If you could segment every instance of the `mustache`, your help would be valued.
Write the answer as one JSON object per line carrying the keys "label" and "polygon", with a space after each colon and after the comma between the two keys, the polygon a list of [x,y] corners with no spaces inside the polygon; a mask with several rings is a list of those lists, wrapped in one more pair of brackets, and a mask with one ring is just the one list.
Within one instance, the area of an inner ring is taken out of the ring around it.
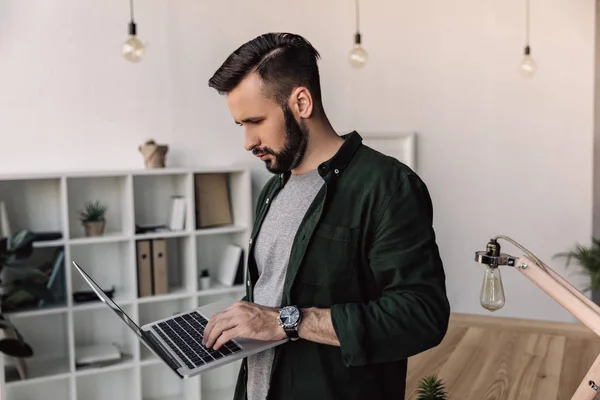
{"label": "mustache", "polygon": [[268,154],[273,155],[275,154],[271,149],[267,148],[262,148],[264,149],[254,147],[252,150],[252,152],[255,156]]}

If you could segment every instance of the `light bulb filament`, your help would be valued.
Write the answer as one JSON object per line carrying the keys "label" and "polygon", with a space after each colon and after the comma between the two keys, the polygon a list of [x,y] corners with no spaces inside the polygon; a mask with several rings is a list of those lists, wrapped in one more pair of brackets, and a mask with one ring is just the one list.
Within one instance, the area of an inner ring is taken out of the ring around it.
{"label": "light bulb filament", "polygon": [[490,311],[495,311],[501,309],[505,304],[505,296],[499,267],[492,267],[488,265],[485,270],[480,295],[480,302],[482,307]]}

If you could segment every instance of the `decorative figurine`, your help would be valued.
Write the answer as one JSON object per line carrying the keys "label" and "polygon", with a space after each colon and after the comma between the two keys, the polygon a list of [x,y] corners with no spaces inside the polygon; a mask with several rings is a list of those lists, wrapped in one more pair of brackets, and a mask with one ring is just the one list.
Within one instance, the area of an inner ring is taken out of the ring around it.
{"label": "decorative figurine", "polygon": [[138,147],[138,149],[144,158],[144,163],[146,168],[165,168],[165,159],[169,148],[168,145],[160,145],[156,144],[154,140],[150,139],[143,144]]}

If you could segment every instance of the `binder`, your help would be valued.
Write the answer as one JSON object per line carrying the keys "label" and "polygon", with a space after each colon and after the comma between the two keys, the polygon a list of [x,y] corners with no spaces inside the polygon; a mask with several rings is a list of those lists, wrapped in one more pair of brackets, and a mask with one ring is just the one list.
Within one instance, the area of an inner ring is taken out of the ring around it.
{"label": "binder", "polygon": [[153,284],[153,291],[154,295],[167,294],[168,292],[168,282],[167,259],[167,244],[166,239],[154,239],[151,246],[152,250],[152,262]]}
{"label": "binder", "polygon": [[151,296],[153,292],[152,265],[151,248],[151,244],[149,240],[139,240],[136,244],[137,273],[138,277],[138,296],[141,297]]}
{"label": "binder", "polygon": [[226,173],[203,173],[195,175],[195,209],[196,229],[206,228],[219,226],[230,225],[233,223],[233,217],[229,195],[228,176]]}

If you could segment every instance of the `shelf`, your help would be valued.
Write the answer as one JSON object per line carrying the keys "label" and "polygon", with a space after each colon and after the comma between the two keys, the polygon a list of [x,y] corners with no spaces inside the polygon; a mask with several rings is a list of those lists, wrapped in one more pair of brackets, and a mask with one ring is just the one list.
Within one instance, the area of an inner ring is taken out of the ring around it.
{"label": "shelf", "polygon": [[85,245],[103,243],[107,243],[120,242],[130,240],[131,236],[122,232],[116,231],[111,232],[107,232],[100,236],[82,237],[70,239],[70,244],[75,245]]}
{"label": "shelf", "polygon": [[[200,236],[196,236],[196,248],[197,266],[199,273],[203,270],[208,270],[213,285],[225,284],[220,282],[219,275],[228,246],[233,245],[241,247],[242,251],[242,267],[245,266],[246,257],[247,237],[244,231],[239,233],[224,233],[220,235]],[[243,280],[237,284],[244,284]],[[237,271],[238,266],[233,266]]]}
{"label": "shelf", "polygon": [[34,178],[32,179],[27,179],[0,181],[0,202],[4,202],[6,207],[8,218],[12,232],[16,232],[23,229],[28,229],[35,232],[52,231],[63,232],[63,226],[61,216],[61,178],[53,178],[41,179]]}
{"label": "shelf", "polygon": [[24,360],[27,367],[27,379],[11,380],[7,380],[7,385],[13,387],[37,384],[51,381],[70,375],[69,360],[64,357],[59,357],[55,358],[28,358]]}
{"label": "shelf", "polygon": [[34,248],[36,248],[59,247],[64,246],[66,242],[65,241],[61,239],[62,240],[57,240],[37,241],[32,244]]}
{"label": "shelf", "polygon": [[172,238],[185,237],[191,234],[189,231],[160,231],[158,232],[144,233],[136,234],[135,237],[136,240],[144,240],[164,238]]}
{"label": "shelf", "polygon": [[226,226],[210,228],[201,228],[193,232],[198,236],[218,235],[234,233],[242,233],[246,231],[248,227],[244,225],[229,225],[231,226]]}
{"label": "shelf", "polygon": [[216,389],[212,389],[202,390],[201,399],[204,400],[218,400],[233,399],[235,390],[235,385],[233,385],[228,387]]}
{"label": "shelf", "polygon": [[132,232],[132,228],[130,212],[130,184],[127,176],[100,176],[96,177],[67,177],[68,209],[69,230],[71,238],[85,238],[85,232],[79,218],[79,213],[85,206],[89,202],[99,202],[107,207],[106,218],[105,237],[120,236],[126,233]]}
{"label": "shelf", "polygon": [[[37,232],[57,232],[63,235],[59,239],[35,242],[30,261],[32,265],[49,258],[59,249],[64,251],[64,263],[58,277],[60,300],[57,304],[40,304],[37,299],[14,311],[3,310],[34,350],[34,356],[25,360],[29,375],[23,380],[12,373],[15,359],[0,356],[0,399],[29,400],[44,398],[70,400],[198,400],[231,398],[239,369],[239,362],[217,368],[189,379],[180,380],[140,342],[136,334],[109,308],[97,297],[72,264],[76,260],[104,290],[116,289],[112,300],[139,325],[223,299],[239,301],[245,293],[245,281],[233,286],[224,285],[216,278],[227,245],[236,244],[246,250],[253,223],[251,172],[248,168],[212,167],[141,169],[126,171],[101,171],[8,175],[0,176],[0,200],[5,203],[13,231],[27,229]],[[164,239],[166,246],[167,292],[140,297],[138,291],[138,245],[145,240],[156,250]],[[232,218],[220,222],[204,220],[203,228],[197,229],[196,207],[203,206],[208,216],[221,200],[201,203],[214,192],[210,190],[196,191],[196,175],[213,173],[226,174],[229,206]],[[109,365],[81,367],[76,364],[76,349],[81,345],[114,344],[129,357]],[[87,236],[78,215],[88,201],[108,205],[106,232],[100,236]],[[186,197],[185,229],[141,232],[135,226],[169,226],[172,196]],[[202,291],[198,278],[203,268],[210,269],[212,282],[208,289]],[[92,296],[92,301],[75,303],[73,294],[84,290]]]}
{"label": "shelf", "polygon": [[162,294],[142,297],[137,300],[139,304],[153,303],[160,302],[168,301],[191,297],[194,293],[184,288],[171,288],[170,293],[166,294]]}
{"label": "shelf", "polygon": [[[76,379],[76,390],[78,399],[95,400],[130,400],[136,398],[136,381],[134,378],[134,373],[133,368],[122,368],[120,369],[105,370],[95,374],[86,374],[78,375]],[[129,367],[133,367],[132,363]]]}
{"label": "shelf", "polygon": [[37,382],[37,385],[33,387],[30,385],[21,385],[13,384],[7,385],[7,399],[12,400],[23,400],[46,399],[51,399],[70,400],[70,384],[68,376],[64,376],[61,378],[49,381]]}
{"label": "shelf", "polygon": [[201,396],[202,400],[213,400],[232,399],[234,394],[235,386],[241,365],[242,361],[238,360],[233,362],[205,372],[200,375],[201,379]]}
{"label": "shelf", "polygon": [[[46,274],[46,286],[54,297],[54,300],[42,300],[38,297],[22,290],[16,291],[11,291],[3,301],[3,311],[14,315],[20,313],[33,313],[38,312],[46,308],[64,307],[67,303],[67,295],[65,265],[65,250],[63,246],[51,247],[34,248],[32,252],[24,263],[28,268],[39,268]],[[3,272],[3,283],[7,284],[20,278],[18,269],[5,269]]]}
{"label": "shelf", "polygon": [[141,373],[142,400],[170,400],[168,399],[179,400],[189,398],[198,398],[198,396],[193,396],[194,387],[186,381],[180,379],[172,373],[166,365],[161,364],[146,365],[142,366]]}
{"label": "shelf", "polygon": [[[134,333],[113,311],[106,307],[99,309],[90,310],[86,312],[80,312],[73,314],[74,334],[74,345],[76,350],[80,346],[107,345],[114,344],[122,353],[136,357],[137,337]],[[122,306],[123,311],[135,321],[135,316],[132,306]],[[114,364],[110,367],[97,368],[100,369],[115,368]],[[77,370],[88,371],[85,367]],[[75,359],[76,361],[76,354],[74,354]]]}
{"label": "shelf", "polygon": [[[110,243],[96,243],[83,246],[71,246],[71,259],[77,262],[91,278],[104,290],[109,290],[114,287],[115,291],[115,295],[114,299],[121,302],[135,299],[137,290],[135,272],[130,268],[126,267],[131,264],[134,259],[133,249],[131,243],[127,242],[114,242]],[[72,288],[72,292],[84,291],[88,292],[92,290],[76,268],[69,268],[71,274]],[[78,306],[82,303],[73,303]]]}
{"label": "shelf", "polygon": [[223,295],[234,294],[245,291],[245,286],[244,284],[229,286],[225,286],[218,284],[212,284],[209,289],[199,290],[197,293],[198,297],[212,296],[217,295]]}
{"label": "shelf", "polygon": [[42,316],[42,317],[54,315],[68,313],[68,306],[42,306],[40,307],[23,310],[8,312],[4,312],[2,313],[10,318],[32,318]]}
{"label": "shelf", "polygon": [[[68,342],[69,332],[67,324],[67,316],[64,314],[55,314],[51,315],[45,315],[32,318],[20,316],[11,316],[11,321],[17,328],[26,341],[31,347],[34,353],[32,357],[25,358],[24,361],[28,368],[27,379],[18,381],[19,383],[23,383],[31,379],[43,378],[70,372],[68,359],[65,355],[69,354],[68,349]],[[16,363],[14,358],[7,357],[5,364],[5,370]]]}
{"label": "shelf", "polygon": [[190,195],[189,191],[190,179],[190,175],[183,173],[174,173],[170,174],[146,175],[133,176],[133,181],[135,220],[135,225],[148,226],[164,225],[168,227],[170,221],[172,197],[177,196],[185,197],[186,203],[186,214],[189,218],[190,212]]}
{"label": "shelf", "polygon": [[[163,296],[172,294],[179,295],[182,293],[193,293],[196,289],[196,281],[197,279],[193,244],[193,239],[189,237],[165,237],[167,238],[149,239],[150,243],[150,256],[152,260],[153,248],[159,245],[166,250],[166,256],[167,292],[153,292],[159,296]],[[143,240],[136,241],[136,246]],[[136,272],[138,281],[140,274]],[[145,299],[144,295],[139,299]]]}

